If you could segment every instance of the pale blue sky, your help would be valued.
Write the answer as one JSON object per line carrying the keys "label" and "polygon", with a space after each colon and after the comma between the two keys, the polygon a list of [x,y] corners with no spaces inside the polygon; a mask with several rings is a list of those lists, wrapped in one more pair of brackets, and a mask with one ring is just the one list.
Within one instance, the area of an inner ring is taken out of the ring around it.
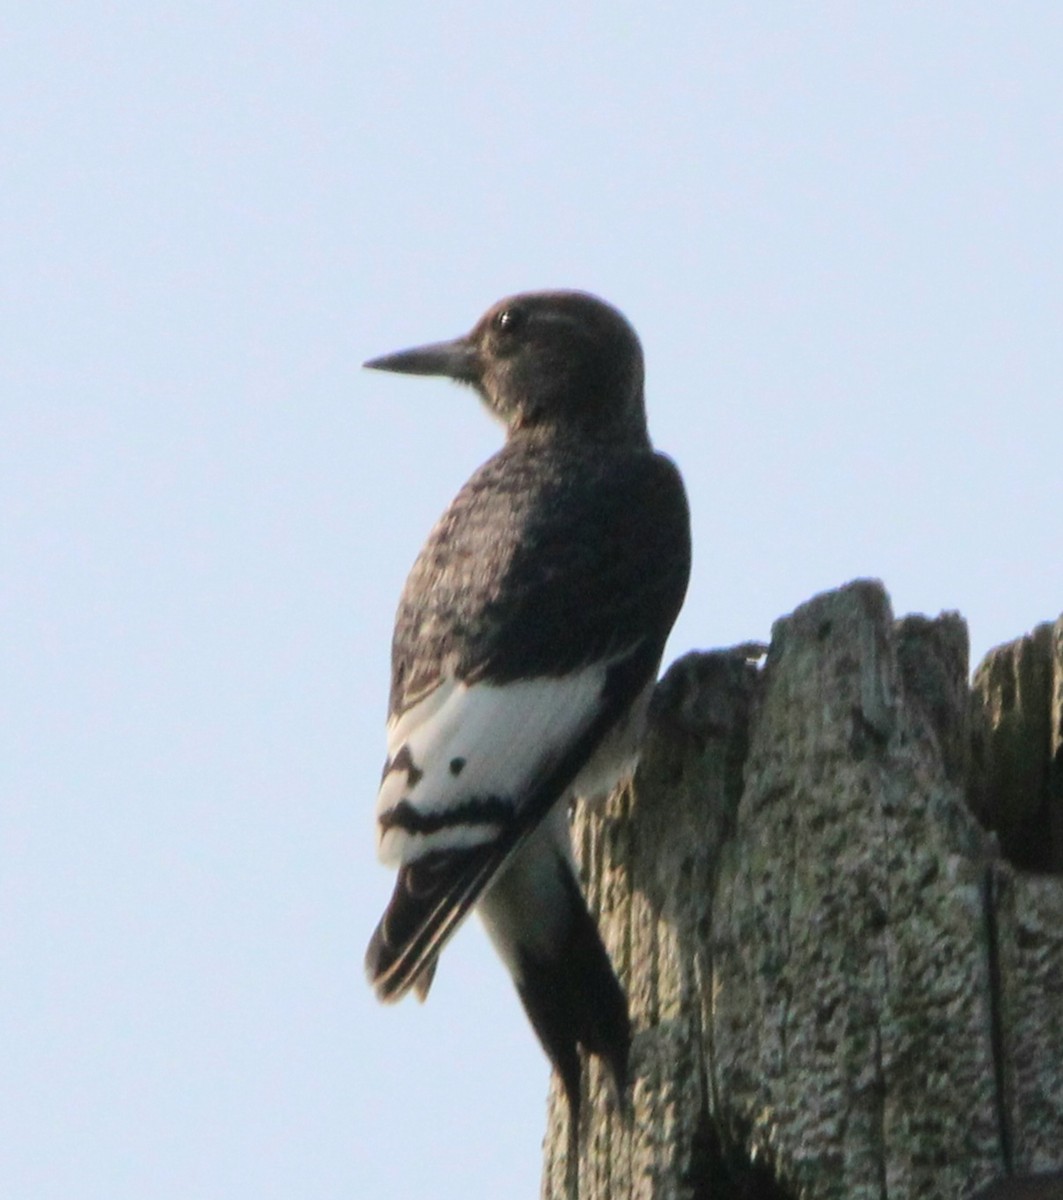
{"label": "pale blue sky", "polygon": [[0,24],[0,722],[0,1193],[8,1200],[244,1200],[536,1196],[548,1069],[502,970],[473,922],[447,951],[429,1004],[380,1008],[362,981],[361,953],[391,884],[373,857],[371,811],[382,755],[390,625],[402,579],[435,516],[501,436],[465,389],[359,371],[365,357],[462,332],[500,295],[537,286],[577,286],[599,292],[629,314],[645,341],[651,431],[685,471],[693,507],[696,570],[668,654],[767,636],[772,620],[812,594],[863,574],[883,577],[899,611],[962,610],[977,654],[1063,610],[1063,301],[1063,7],[1054,4],[424,3],[42,3],[9,10]]}

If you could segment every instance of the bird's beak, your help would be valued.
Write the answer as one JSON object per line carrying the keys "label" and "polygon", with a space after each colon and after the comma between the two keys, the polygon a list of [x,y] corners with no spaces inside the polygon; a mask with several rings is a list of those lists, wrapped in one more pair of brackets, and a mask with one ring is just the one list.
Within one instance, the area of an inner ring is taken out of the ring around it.
{"label": "bird's beak", "polygon": [[406,350],[368,360],[363,365],[367,368],[415,375],[442,376],[464,382],[475,382],[479,377],[479,359],[474,345],[465,336],[453,340],[435,343]]}

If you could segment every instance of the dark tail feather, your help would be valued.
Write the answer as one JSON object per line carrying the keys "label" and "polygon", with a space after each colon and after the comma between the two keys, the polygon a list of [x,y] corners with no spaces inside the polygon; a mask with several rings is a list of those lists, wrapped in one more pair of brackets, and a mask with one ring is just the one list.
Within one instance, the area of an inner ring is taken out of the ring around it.
{"label": "dark tail feather", "polygon": [[473,905],[505,854],[496,843],[459,851],[449,851],[425,856],[400,869],[392,897],[370,940],[365,957],[365,971],[381,1001],[397,1001],[413,987],[423,1001],[431,983],[440,950]]}
{"label": "dark tail feather", "polygon": [[563,876],[570,898],[568,925],[564,937],[548,961],[522,954],[518,990],[527,1015],[562,1082],[570,1108],[570,1119],[574,1127],[579,1121],[581,1069],[578,1046],[602,1058],[611,1075],[619,1108],[625,1108],[631,1029],[626,996],[616,976],[596,926],[571,875],[566,871]]}

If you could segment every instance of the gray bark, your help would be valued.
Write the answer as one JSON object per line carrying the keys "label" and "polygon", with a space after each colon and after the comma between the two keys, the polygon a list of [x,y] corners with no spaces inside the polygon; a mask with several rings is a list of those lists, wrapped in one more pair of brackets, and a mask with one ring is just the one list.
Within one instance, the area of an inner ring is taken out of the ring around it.
{"label": "gray bark", "polygon": [[1001,854],[1001,845],[1024,867],[1063,870],[1063,619],[991,654],[968,687],[967,630],[957,615],[894,621],[880,584],[859,582],[812,600],[776,624],[763,669],[738,652],[689,655],[675,663],[659,686],[637,779],[596,811],[577,811],[574,836],[606,943],[628,991],[635,1028],[629,1115],[614,1111],[596,1063],[587,1068],[577,1170],[571,1169],[565,1101],[551,1090],[543,1188],[548,1199],[591,1199],[902,1200],[968,1197],[994,1179],[1063,1167],[1063,877],[1018,869]]}

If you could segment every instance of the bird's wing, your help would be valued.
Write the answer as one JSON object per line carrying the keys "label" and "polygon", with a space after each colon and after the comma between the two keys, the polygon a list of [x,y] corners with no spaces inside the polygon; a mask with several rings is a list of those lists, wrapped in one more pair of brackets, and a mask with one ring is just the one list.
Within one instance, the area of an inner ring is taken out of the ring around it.
{"label": "bird's wing", "polygon": [[390,723],[387,762],[377,802],[379,858],[391,866],[447,851],[467,849],[493,841],[509,824],[538,779],[548,774],[600,714],[610,662],[599,662],[559,678],[537,678],[498,685],[482,681],[470,684],[448,678],[436,690]]}
{"label": "bird's wing", "polygon": [[623,658],[582,668],[568,676],[497,684],[479,682],[469,685],[448,680],[391,725],[390,755],[378,798],[378,847],[381,860],[399,867],[394,895],[372,939],[366,965],[381,999],[397,999],[416,983],[496,872],[532,832],[567,789],[609,729],[615,725],[656,667],[656,658],[636,647]]}
{"label": "bird's wing", "polygon": [[685,499],[672,464],[648,454],[630,469],[536,507],[535,520],[504,507],[517,491],[496,492],[474,477],[435,531],[413,572],[399,614],[394,655],[393,714],[377,812],[380,857],[399,867],[395,891],[367,951],[366,968],[381,999],[397,999],[413,986],[424,993],[438,953],[493,877],[567,791],[607,733],[618,723],[654,677],[668,630],[682,600],[689,564]]}

